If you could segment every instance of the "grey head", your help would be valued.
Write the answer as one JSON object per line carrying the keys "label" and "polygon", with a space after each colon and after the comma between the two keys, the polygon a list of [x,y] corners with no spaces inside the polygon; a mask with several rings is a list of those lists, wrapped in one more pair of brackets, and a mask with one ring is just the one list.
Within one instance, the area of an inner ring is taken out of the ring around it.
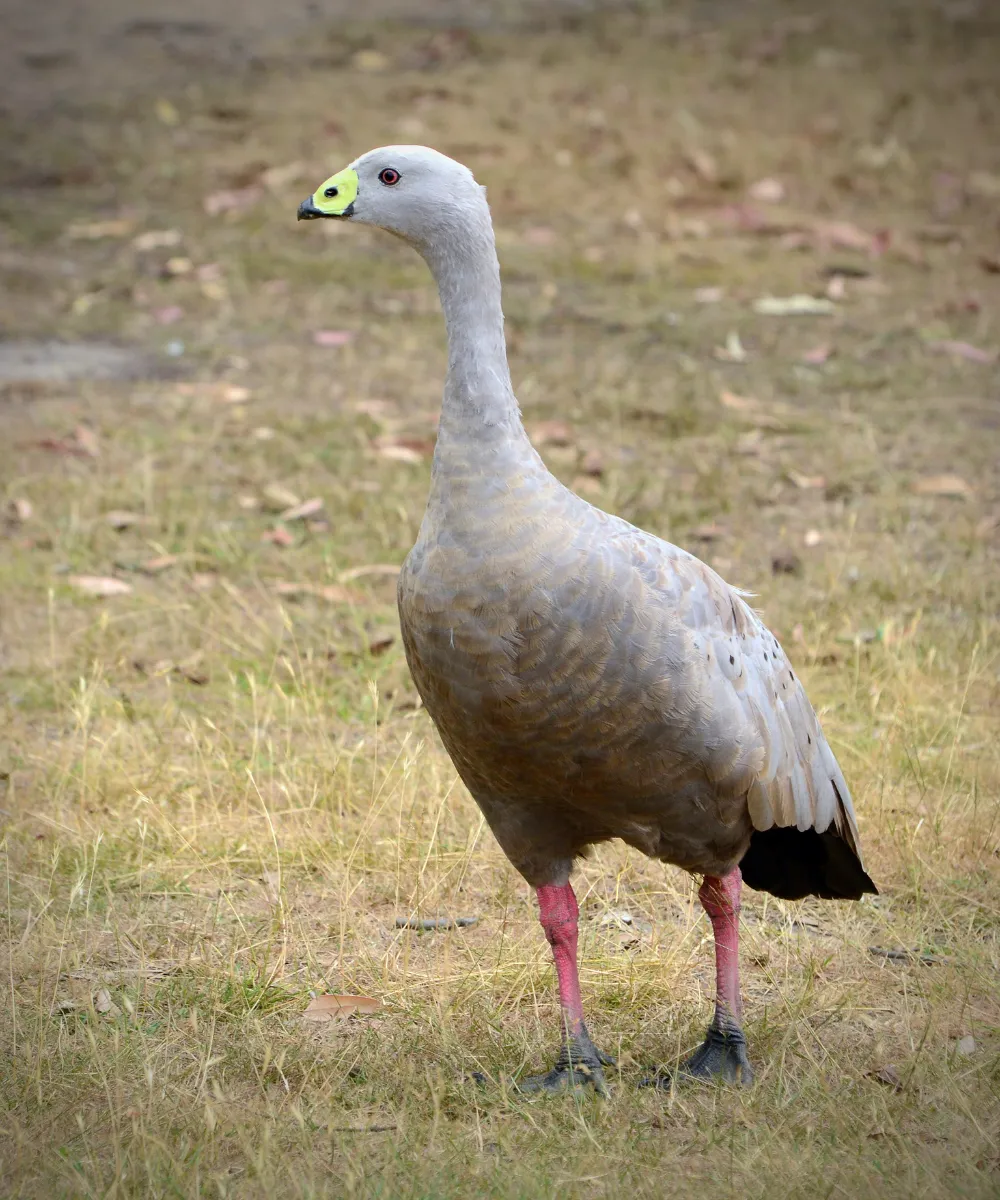
{"label": "grey head", "polygon": [[490,218],[484,189],[478,185],[469,168],[437,151],[424,146],[398,145],[374,148],[322,183],[298,208],[298,219],[332,218],[373,225],[388,231],[421,248],[455,235],[460,229],[480,226]]}

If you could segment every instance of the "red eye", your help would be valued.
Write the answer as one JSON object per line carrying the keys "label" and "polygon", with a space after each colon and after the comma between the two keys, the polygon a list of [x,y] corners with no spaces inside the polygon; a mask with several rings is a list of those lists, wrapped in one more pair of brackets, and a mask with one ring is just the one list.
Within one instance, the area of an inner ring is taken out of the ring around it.
{"label": "red eye", "polygon": [[378,178],[385,186],[392,186],[398,183],[400,178],[400,174],[395,168],[387,167],[380,172]]}

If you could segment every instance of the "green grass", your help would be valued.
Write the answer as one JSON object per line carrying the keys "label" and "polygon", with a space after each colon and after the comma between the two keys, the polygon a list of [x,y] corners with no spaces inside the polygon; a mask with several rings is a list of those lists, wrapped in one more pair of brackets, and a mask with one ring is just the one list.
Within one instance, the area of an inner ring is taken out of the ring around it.
{"label": "green grass", "polygon": [[[941,337],[1000,348],[1000,278],[979,263],[998,244],[994,209],[972,190],[945,223],[933,210],[934,177],[999,171],[994,27],[968,39],[931,7],[908,6],[797,27],[781,5],[718,25],[645,12],[527,36],[483,32],[432,71],[414,65],[432,33],[374,28],[330,53],[377,47],[396,69],[371,72],[316,63],[313,46],[292,47],[293,70],[222,78],[172,97],[181,123],[163,125],[151,96],[17,133],[23,161],[97,164],[94,179],[5,203],[2,247],[75,269],[0,299],[4,330],[26,336],[111,337],[155,351],[183,339],[179,377],[5,389],[2,499],[31,501],[29,520],[6,519],[0,566],[0,794],[4,1002],[0,1007],[0,1167],[5,1196],[135,1196],[995,1196],[1000,1165],[1000,806],[998,738],[996,364],[963,361],[927,347]],[[590,1029],[623,1064],[610,1099],[524,1100],[510,1082],[552,1058],[559,1014],[553,976],[528,889],[504,860],[421,711],[398,644],[392,575],[354,570],[401,563],[420,523],[430,468],[380,456],[375,437],[430,438],[446,358],[427,273],[407,249],[364,229],[295,226],[298,193],[372,144],[415,138],[462,155],[489,186],[505,273],[513,374],[529,431],[556,418],[572,425],[571,446],[542,446],[555,471],[599,504],[694,549],[756,599],[805,680],[853,788],[869,867],[883,894],[861,905],[787,904],[752,892],[746,901],[743,970],[755,1088],[652,1093],[634,1088],[647,1066],[676,1060],[699,1040],[709,1012],[712,946],[690,879],[612,844],[580,866],[583,976]],[[716,225],[718,212],[767,175],[786,184],[784,209],[893,232],[877,259]],[[823,290],[822,266],[861,261],[873,278],[848,282],[833,317],[775,319],[752,312],[757,295]],[[298,159],[306,172],[241,213],[208,218],[202,196]],[[301,1021],[310,991],[374,995],[380,1013],[324,1026]],[[323,500],[325,526],[289,521],[290,547],[260,540],[280,523],[273,485]],[[476,915],[467,930],[424,934],[394,928],[397,915]],[[84,424],[98,433],[99,458],[62,455],[38,446]],[[125,215],[135,224],[128,238],[70,240],[67,225]],[[88,599],[71,586],[72,574],[116,575],[134,586],[127,596]],[[220,265],[218,283],[161,271],[172,255]],[[947,473],[967,481],[965,499],[919,492],[913,483]],[[153,229],[181,230],[179,246],[142,253],[129,237]],[[340,350],[312,345],[314,329],[354,330]],[[700,179],[689,163],[697,149],[713,155],[719,180]],[[749,352],[743,365],[717,357],[733,330]],[[774,59],[753,51],[775,29],[788,31]],[[116,508],[145,519],[116,532],[103,515]],[[135,567],[167,553],[178,561],[152,576]],[[810,367],[801,355],[825,341],[833,356]],[[792,553],[798,572],[772,574],[772,558]],[[755,408],[725,406],[722,391],[756,399]],[[888,961],[870,947],[934,956]],[[699,303],[696,288],[724,287],[718,303]],[[170,304],[185,310],[170,326],[152,315]],[[601,921],[625,908],[644,926]],[[604,458],[598,478],[582,470],[593,450]],[[225,386],[250,389],[246,402],[225,402]],[[882,167],[871,147],[897,146]]]}

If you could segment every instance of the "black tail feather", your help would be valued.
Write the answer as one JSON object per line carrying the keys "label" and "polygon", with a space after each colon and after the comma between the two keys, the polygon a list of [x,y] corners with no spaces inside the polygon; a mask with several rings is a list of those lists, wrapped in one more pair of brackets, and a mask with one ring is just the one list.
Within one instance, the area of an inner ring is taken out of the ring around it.
{"label": "black tail feather", "polygon": [[740,864],[743,879],[748,886],[788,900],[797,900],[811,895],[826,899],[858,899],[865,893],[878,894],[876,887],[851,847],[832,827],[820,834],[812,828],[802,831],[793,826],[780,828],[775,826],[767,830],[753,832],[749,847]]}

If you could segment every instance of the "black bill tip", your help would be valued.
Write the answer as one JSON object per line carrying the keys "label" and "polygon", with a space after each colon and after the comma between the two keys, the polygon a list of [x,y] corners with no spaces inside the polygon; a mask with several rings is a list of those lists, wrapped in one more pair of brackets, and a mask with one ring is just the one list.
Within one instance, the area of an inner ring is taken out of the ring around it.
{"label": "black bill tip", "polygon": [[298,220],[309,220],[319,218],[325,216],[315,205],[311,195],[298,206],[297,217]]}

